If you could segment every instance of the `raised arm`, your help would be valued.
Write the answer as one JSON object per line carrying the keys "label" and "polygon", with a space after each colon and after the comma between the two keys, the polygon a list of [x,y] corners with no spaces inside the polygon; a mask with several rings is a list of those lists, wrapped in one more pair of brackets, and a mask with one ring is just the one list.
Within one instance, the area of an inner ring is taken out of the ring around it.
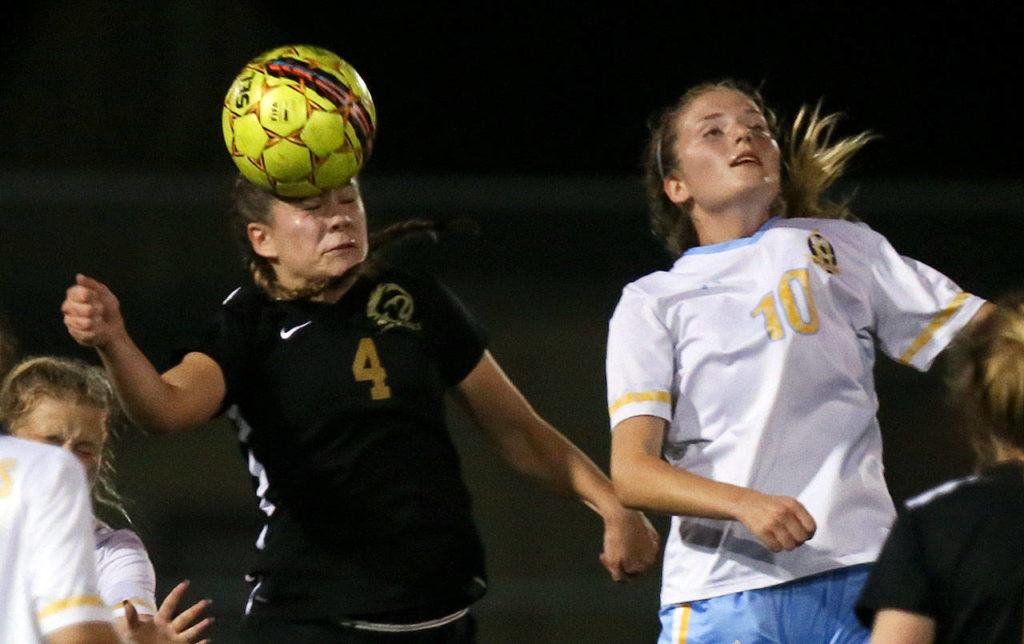
{"label": "raised arm", "polygon": [[485,352],[479,363],[452,393],[454,399],[497,448],[500,454],[513,468],[561,494],[578,498],[599,514],[605,522],[604,549],[600,559],[615,580],[620,581],[644,571],[656,561],[659,544],[657,533],[642,514],[627,509],[619,502],[608,479],[591,459],[539,415],[501,369],[489,352]]}
{"label": "raised arm", "polygon": [[794,498],[764,494],[751,489],[712,480],[673,466],[660,457],[666,421],[655,416],[636,416],[625,419],[614,428],[612,439],[611,477],[618,495],[627,507],[662,513],[741,521],[771,551],[792,550],[812,537],[816,528],[814,520],[802,505]]}
{"label": "raised arm", "polygon": [[127,332],[117,299],[106,285],[83,275],[77,275],[75,284],[68,289],[61,309],[64,315],[64,322],[70,334],[78,343],[95,349],[105,367],[126,413],[143,430],[158,433],[170,433],[196,428],[211,418],[215,414],[226,392],[222,371],[214,360],[202,353],[190,353],[176,366],[161,375],[135,344]]}

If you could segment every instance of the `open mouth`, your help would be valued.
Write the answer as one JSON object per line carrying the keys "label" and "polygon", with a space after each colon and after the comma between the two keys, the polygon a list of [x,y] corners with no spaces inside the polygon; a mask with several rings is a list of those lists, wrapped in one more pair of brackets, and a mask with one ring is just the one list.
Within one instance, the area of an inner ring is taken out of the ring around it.
{"label": "open mouth", "polygon": [[751,164],[758,166],[762,165],[760,160],[755,154],[748,154],[744,153],[734,158],[730,165],[732,167]]}

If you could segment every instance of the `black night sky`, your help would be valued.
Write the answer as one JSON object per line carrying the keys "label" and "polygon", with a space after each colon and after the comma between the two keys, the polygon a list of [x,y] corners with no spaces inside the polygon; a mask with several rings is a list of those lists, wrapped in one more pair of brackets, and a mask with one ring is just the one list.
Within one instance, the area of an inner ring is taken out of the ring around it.
{"label": "black night sky", "polygon": [[825,8],[829,3],[612,2],[599,9],[581,2],[300,3],[292,14],[280,3],[237,0],[195,4],[103,2],[39,2],[4,21],[1,68],[7,128],[15,127],[0,167],[225,169],[219,134],[219,103],[236,70],[251,56],[278,44],[306,42],[331,48],[362,72],[378,104],[380,124],[374,171],[390,174],[628,175],[635,173],[647,117],[695,82],[729,76],[762,84],[766,98],[785,118],[801,105],[822,99],[826,110],[846,113],[839,134],[870,128],[883,136],[861,154],[853,172],[870,178],[1017,178],[1024,164],[1019,145],[1015,95],[1021,72],[1021,9],[1012,3],[933,3],[913,12],[891,3],[846,3],[846,8]]}

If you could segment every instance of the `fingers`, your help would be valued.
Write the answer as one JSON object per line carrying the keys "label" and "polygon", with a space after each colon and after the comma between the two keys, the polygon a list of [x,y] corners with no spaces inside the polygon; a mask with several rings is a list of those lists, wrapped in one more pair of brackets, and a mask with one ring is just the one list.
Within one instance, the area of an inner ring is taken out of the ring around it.
{"label": "fingers", "polygon": [[602,564],[610,574],[614,582],[625,582],[629,581],[631,575],[627,573],[623,567],[621,559],[609,556],[607,553],[602,553],[599,558]]}
{"label": "fingers", "polygon": [[802,504],[797,503],[795,515],[806,533],[808,533],[807,539],[810,539],[816,531],[816,523],[812,517]]}
{"label": "fingers", "polygon": [[110,341],[121,325],[119,303],[111,291],[103,284],[89,277],[80,274],[75,277],[75,284],[68,288],[61,306],[65,325],[70,335],[80,344],[99,348]]}
{"label": "fingers", "polygon": [[609,572],[615,582],[625,582],[645,572],[657,561],[660,550],[660,538],[656,530],[641,512],[629,511],[622,514],[614,516],[605,522],[604,544],[603,551],[600,556],[600,561]]}
{"label": "fingers", "polygon": [[158,616],[168,622],[172,621],[178,604],[183,594],[190,584],[189,580],[184,580],[176,585],[168,594],[162,602],[158,611]]}
{"label": "fingers", "polygon": [[816,530],[816,522],[799,501],[790,497],[766,495],[752,491],[747,497],[747,502],[740,520],[767,547],[774,552],[793,550],[812,538]]}
{"label": "fingers", "polygon": [[812,537],[814,532],[812,519],[810,529],[794,512],[780,516],[774,525],[770,526],[768,534],[768,544],[775,552],[792,550],[800,546]]}
{"label": "fingers", "polygon": [[198,617],[212,602],[208,599],[204,599],[197,602],[187,609],[183,611],[169,623],[174,628],[176,632],[184,634],[188,631],[194,630],[197,635],[213,618],[207,618],[192,627],[188,627],[190,623]]}
{"label": "fingers", "polygon": [[94,279],[83,274],[79,273],[75,277],[76,284],[84,287],[96,289],[102,288],[105,289],[106,287],[104,284]]}
{"label": "fingers", "polygon": [[75,279],[75,284],[68,288],[66,292],[66,301],[82,303],[96,302],[108,294],[112,294],[108,287],[102,283],[86,276],[78,274]]}
{"label": "fingers", "polygon": [[[190,642],[199,636],[209,625],[213,623],[214,618],[211,616],[203,619],[191,627],[176,631],[182,637],[183,637]],[[203,608],[209,603],[205,602]]]}
{"label": "fingers", "polygon": [[207,617],[196,623],[192,624],[209,606],[212,602],[208,599],[200,600],[176,616],[174,614],[180,601],[190,584],[190,580],[184,580],[176,585],[167,595],[163,601],[158,612],[158,616],[172,632],[187,641],[191,642],[196,638],[214,621],[214,617]]}
{"label": "fingers", "polygon": [[125,614],[125,618],[127,626],[130,632],[140,627],[140,620],[137,611],[129,600],[125,600],[123,603]]}

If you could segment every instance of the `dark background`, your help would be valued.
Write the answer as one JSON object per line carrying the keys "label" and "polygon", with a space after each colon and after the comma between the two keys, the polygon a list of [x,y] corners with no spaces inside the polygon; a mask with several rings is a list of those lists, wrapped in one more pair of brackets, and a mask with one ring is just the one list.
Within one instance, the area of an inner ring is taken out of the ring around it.
{"label": "dark background", "polygon": [[[1020,9],[1010,3],[933,3],[921,11],[865,6],[823,10],[821,3],[768,4],[664,2],[615,3],[599,9],[584,3],[286,3],[237,0],[124,2],[40,2],[7,13],[0,27],[0,300],[25,352],[94,357],[66,337],[58,306],[75,272],[88,272],[116,290],[137,343],[162,368],[176,342],[212,311],[237,280],[238,265],[221,221],[233,167],[223,147],[219,121],[222,96],[243,62],[273,45],[317,43],[338,52],[364,75],[378,107],[379,135],[363,181],[371,221],[380,225],[411,216],[469,216],[480,222],[480,234],[408,247],[408,259],[438,272],[490,328],[496,357],[539,410],[605,468],[608,444],[602,355],[607,321],[623,284],[669,262],[648,234],[636,177],[647,117],[695,82],[732,75],[758,84],[783,118],[821,98],[826,110],[845,112],[840,135],[870,129],[882,136],[860,153],[838,191],[854,195],[854,210],[905,253],[941,269],[973,292],[990,298],[1022,286],[1019,259],[1024,197],[1020,106]],[[650,642],[657,635],[657,573],[625,587],[610,583],[599,566],[600,522],[584,508],[522,483],[458,416],[452,418],[491,566],[492,591],[478,606],[482,642]],[[258,517],[230,429],[215,421],[208,430],[161,440],[130,432],[118,444],[120,485],[157,568],[160,597],[181,577],[194,580],[189,596],[214,598],[214,639],[229,643],[246,591],[242,578]],[[898,501],[970,468],[970,458],[943,397],[940,368],[920,375],[882,357],[877,369],[888,478]]]}

